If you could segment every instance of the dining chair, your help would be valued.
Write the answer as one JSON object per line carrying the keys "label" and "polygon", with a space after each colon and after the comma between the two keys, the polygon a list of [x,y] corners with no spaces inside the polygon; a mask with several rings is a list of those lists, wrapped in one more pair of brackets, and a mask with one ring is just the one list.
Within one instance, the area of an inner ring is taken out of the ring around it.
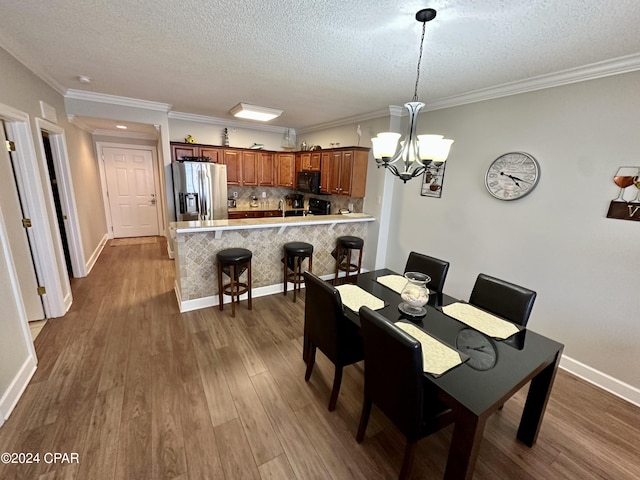
{"label": "dining chair", "polygon": [[308,271],[304,273],[306,289],[305,302],[304,343],[306,352],[302,354],[307,366],[305,377],[305,381],[309,381],[315,362],[316,349],[320,349],[335,366],[333,385],[328,408],[330,412],[335,409],[342,379],[343,367],[363,360],[364,356],[362,339],[355,324],[344,317],[342,301],[337,289],[314,274]]}
{"label": "dining chair", "polygon": [[397,327],[378,313],[366,307],[361,307],[359,312],[365,353],[364,384],[364,398],[361,417],[356,438],[358,443],[363,441],[373,403],[387,416],[406,437],[407,443],[399,478],[403,479],[409,476],[412,466],[416,447],[419,440],[445,427],[454,421],[454,412],[438,399],[436,388],[425,379],[423,369],[422,347],[420,342]]}
{"label": "dining chair", "polygon": [[436,258],[412,251],[408,257],[404,272],[416,271],[426,274],[432,279],[427,285],[428,288],[435,291],[439,294],[442,294],[445,281],[450,263]]}
{"label": "dining chair", "polygon": [[531,313],[536,296],[536,292],[527,288],[481,273],[477,278],[473,288],[468,302],[473,305],[519,325],[525,327]]}

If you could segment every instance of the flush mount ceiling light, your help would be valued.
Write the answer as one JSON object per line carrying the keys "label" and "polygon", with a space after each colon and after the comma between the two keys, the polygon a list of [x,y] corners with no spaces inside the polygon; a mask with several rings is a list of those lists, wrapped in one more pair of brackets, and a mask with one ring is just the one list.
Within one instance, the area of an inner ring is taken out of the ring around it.
{"label": "flush mount ceiling light", "polygon": [[434,167],[437,171],[447,158],[453,140],[445,139],[440,135],[417,135],[416,130],[419,111],[426,105],[418,100],[418,87],[426,23],[436,17],[436,10],[428,8],[418,11],[415,16],[416,20],[423,23],[414,94],[412,101],[404,104],[409,114],[408,130],[398,145],[401,134],[392,132],[379,133],[376,138],[372,138],[373,154],[378,167],[383,166],[405,183],[409,180],[418,176]]}
{"label": "flush mount ceiling light", "polygon": [[244,103],[239,103],[230,110],[231,114],[237,117],[242,118],[260,121],[269,121],[281,115],[283,111],[281,110],[270,108],[252,105]]}
{"label": "flush mount ceiling light", "polygon": [[123,125],[116,125],[117,130],[118,129],[122,129],[124,130],[128,128],[127,126]]}

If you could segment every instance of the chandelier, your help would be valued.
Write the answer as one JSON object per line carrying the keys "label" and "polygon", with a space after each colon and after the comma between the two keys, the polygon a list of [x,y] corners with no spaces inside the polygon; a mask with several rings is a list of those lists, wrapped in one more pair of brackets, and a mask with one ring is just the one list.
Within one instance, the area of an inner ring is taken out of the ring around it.
{"label": "chandelier", "polygon": [[373,154],[378,167],[383,166],[405,183],[409,180],[420,175],[433,167],[437,170],[447,158],[453,139],[444,139],[442,135],[416,135],[417,120],[419,112],[426,104],[418,101],[418,89],[420,70],[426,26],[426,23],[436,17],[436,10],[428,8],[418,11],[415,16],[416,20],[423,23],[413,100],[404,104],[409,116],[408,129],[403,139],[398,144],[401,134],[393,132],[387,132],[379,133],[376,138],[372,138]]}

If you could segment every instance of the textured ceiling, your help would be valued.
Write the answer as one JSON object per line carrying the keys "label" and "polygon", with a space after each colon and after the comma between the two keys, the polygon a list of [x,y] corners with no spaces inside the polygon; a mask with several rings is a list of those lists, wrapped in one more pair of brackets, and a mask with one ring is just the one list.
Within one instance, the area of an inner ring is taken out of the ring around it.
{"label": "textured ceiling", "polygon": [[[388,105],[401,105],[412,98],[421,26],[414,18],[416,10],[432,6],[439,13],[427,26],[419,98],[427,104],[476,91],[631,55],[640,70],[640,35],[636,32],[640,17],[639,0],[438,0],[430,2],[378,0],[240,0],[164,0],[128,2],[105,2],[101,0],[1,0],[0,5],[0,45],[62,93],[74,89],[170,104],[175,111],[230,119],[229,109],[241,101],[285,110],[272,124],[301,129],[388,109]],[[78,82],[79,74],[92,78],[90,85]]]}

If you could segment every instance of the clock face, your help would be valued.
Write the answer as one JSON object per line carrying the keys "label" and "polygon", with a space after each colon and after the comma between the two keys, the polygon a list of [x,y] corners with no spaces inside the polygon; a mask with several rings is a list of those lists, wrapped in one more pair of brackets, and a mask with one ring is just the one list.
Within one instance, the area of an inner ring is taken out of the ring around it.
{"label": "clock face", "polygon": [[456,338],[456,348],[470,357],[466,363],[473,369],[483,371],[488,370],[494,367],[497,361],[497,352],[491,340],[481,333],[469,328],[460,331]]}
{"label": "clock face", "polygon": [[491,195],[498,199],[507,201],[514,200],[524,197],[535,188],[539,180],[540,170],[538,163],[533,156],[523,152],[511,152],[502,155],[492,162],[487,171],[485,177],[485,184],[487,189]]}

